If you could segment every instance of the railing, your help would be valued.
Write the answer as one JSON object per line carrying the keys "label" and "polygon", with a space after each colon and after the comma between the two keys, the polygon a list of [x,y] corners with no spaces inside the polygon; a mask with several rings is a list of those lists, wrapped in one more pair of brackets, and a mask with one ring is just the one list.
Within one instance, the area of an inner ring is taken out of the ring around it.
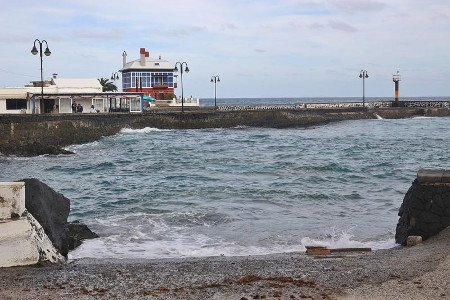
{"label": "railing", "polygon": [[163,83],[156,83],[152,84],[152,87],[155,88],[168,88],[169,86],[169,84]]}
{"label": "railing", "polygon": [[450,101],[400,101],[402,107],[409,107],[428,108],[449,108],[450,106]]}
{"label": "railing", "polygon": [[450,108],[450,101],[401,101],[397,103],[393,101],[377,101],[375,102],[366,102],[363,106],[363,102],[321,103],[300,103],[296,104],[274,105],[224,105],[218,106],[218,110],[225,111],[261,110],[291,110],[314,109],[337,109],[360,108],[366,107],[371,109],[376,108],[400,107],[435,108]]}

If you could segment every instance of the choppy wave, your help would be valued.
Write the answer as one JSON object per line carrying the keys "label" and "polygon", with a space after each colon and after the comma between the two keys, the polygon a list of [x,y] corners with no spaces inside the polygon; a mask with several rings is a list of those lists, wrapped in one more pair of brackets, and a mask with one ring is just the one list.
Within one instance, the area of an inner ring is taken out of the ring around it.
{"label": "choppy wave", "polygon": [[328,238],[320,239],[312,239],[308,237],[302,238],[300,244],[293,244],[289,245],[283,244],[264,246],[258,246],[240,245],[236,243],[213,239],[205,235],[197,234],[188,236],[184,235],[172,235],[170,239],[160,241],[149,239],[145,233],[141,232],[132,235],[124,242],[120,236],[113,236],[86,241],[77,249],[69,253],[69,259],[88,258],[115,258],[119,259],[128,258],[142,258],[146,259],[167,258],[192,257],[225,256],[238,256],[261,255],[294,252],[306,252],[306,246],[325,246],[331,249],[340,248],[370,248],[373,250],[388,249],[396,246],[394,239],[364,242],[355,240],[353,235],[345,232]]}
{"label": "choppy wave", "polygon": [[124,133],[148,133],[164,131],[170,131],[167,129],[161,129],[150,127],[144,127],[146,128],[138,129],[124,128],[119,132]]}
{"label": "choppy wave", "polygon": [[[353,120],[305,129],[248,128],[189,130],[128,129],[120,134],[102,139],[93,143],[68,147],[77,154],[68,156],[23,158],[0,157],[0,180],[9,181],[32,177],[38,178],[71,200],[70,220],[81,219],[100,235],[99,239],[87,241],[70,255],[74,258],[85,257],[143,257],[147,258],[222,255],[250,255],[304,250],[306,243],[320,243],[333,247],[370,247],[375,249],[393,246],[393,231],[398,220],[397,211],[419,168],[450,168],[450,118],[418,119],[391,120]],[[337,228],[336,233],[330,232],[330,228]]]}

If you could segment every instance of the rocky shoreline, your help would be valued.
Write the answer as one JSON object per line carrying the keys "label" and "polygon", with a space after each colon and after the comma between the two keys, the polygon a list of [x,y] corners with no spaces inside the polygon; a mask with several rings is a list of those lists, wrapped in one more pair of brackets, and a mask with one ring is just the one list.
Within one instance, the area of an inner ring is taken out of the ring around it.
{"label": "rocky shoreline", "polygon": [[215,299],[340,299],[402,299],[447,299],[450,294],[450,271],[449,267],[450,227],[428,240],[424,244],[408,248],[402,247],[368,253],[330,258],[313,258],[301,253],[290,253],[259,256],[237,257],[217,257],[149,260],[115,260],[83,259],[60,265],[47,265],[39,267],[19,267],[0,270],[0,299],[7,299]]}
{"label": "rocky shoreline", "polygon": [[390,119],[409,118],[417,116],[450,116],[450,109],[446,108],[339,108],[333,109],[269,110],[231,111],[218,111],[200,108],[182,113],[175,111],[154,111],[142,114],[112,114],[38,115],[0,115],[0,153],[4,155],[33,156],[48,154],[54,155],[61,154],[70,154],[64,147],[75,144],[80,144],[96,141],[102,137],[117,134],[123,128],[141,129],[147,127],[153,127],[163,129],[230,128],[240,126],[281,128],[308,127],[346,120],[369,119],[383,118]]}

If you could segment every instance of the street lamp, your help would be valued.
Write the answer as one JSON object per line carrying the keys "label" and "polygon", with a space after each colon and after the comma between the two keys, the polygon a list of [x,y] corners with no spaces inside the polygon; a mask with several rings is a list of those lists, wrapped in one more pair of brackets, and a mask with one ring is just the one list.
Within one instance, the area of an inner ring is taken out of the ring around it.
{"label": "street lamp", "polygon": [[115,81],[119,79],[119,75],[118,72],[113,72],[111,78],[111,80]]}
{"label": "street lamp", "polygon": [[[38,39],[37,38],[34,42],[34,45],[31,51],[32,54],[35,55],[40,54],[40,62],[41,82],[41,101],[43,101],[43,88],[44,84],[43,77],[43,53],[46,55],[44,56],[49,56],[51,55],[51,51],[49,50],[47,41],[45,40],[41,41]],[[46,48],[44,52],[42,51],[42,45],[45,41],[46,47]],[[36,42],[38,42],[39,46],[39,52],[36,47]]]}
{"label": "street lamp", "polygon": [[181,77],[181,81],[182,99],[182,114],[184,111],[184,102],[183,85],[183,65],[185,65],[185,70],[184,70],[187,74],[189,71],[189,69],[186,62],[176,62],[175,65],[174,72],[178,72],[177,64],[178,65],[180,66]]}
{"label": "street lamp", "polygon": [[359,78],[362,78],[363,82],[363,107],[365,107],[365,79],[367,79],[369,77],[367,71],[368,70],[361,70],[360,73]]}
{"label": "street lamp", "polygon": [[216,98],[217,94],[217,82],[220,82],[220,79],[218,75],[216,75],[211,77],[211,82],[215,83],[214,84],[215,89],[215,93],[214,104],[215,108],[217,108],[217,100],[216,102],[217,96]]}

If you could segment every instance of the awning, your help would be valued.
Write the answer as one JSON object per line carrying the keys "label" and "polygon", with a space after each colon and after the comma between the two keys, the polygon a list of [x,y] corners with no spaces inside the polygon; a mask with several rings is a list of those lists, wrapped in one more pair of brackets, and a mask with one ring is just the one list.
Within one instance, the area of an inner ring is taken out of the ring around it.
{"label": "awning", "polygon": [[143,100],[146,101],[151,102],[155,102],[156,99],[150,96],[143,96]]}

